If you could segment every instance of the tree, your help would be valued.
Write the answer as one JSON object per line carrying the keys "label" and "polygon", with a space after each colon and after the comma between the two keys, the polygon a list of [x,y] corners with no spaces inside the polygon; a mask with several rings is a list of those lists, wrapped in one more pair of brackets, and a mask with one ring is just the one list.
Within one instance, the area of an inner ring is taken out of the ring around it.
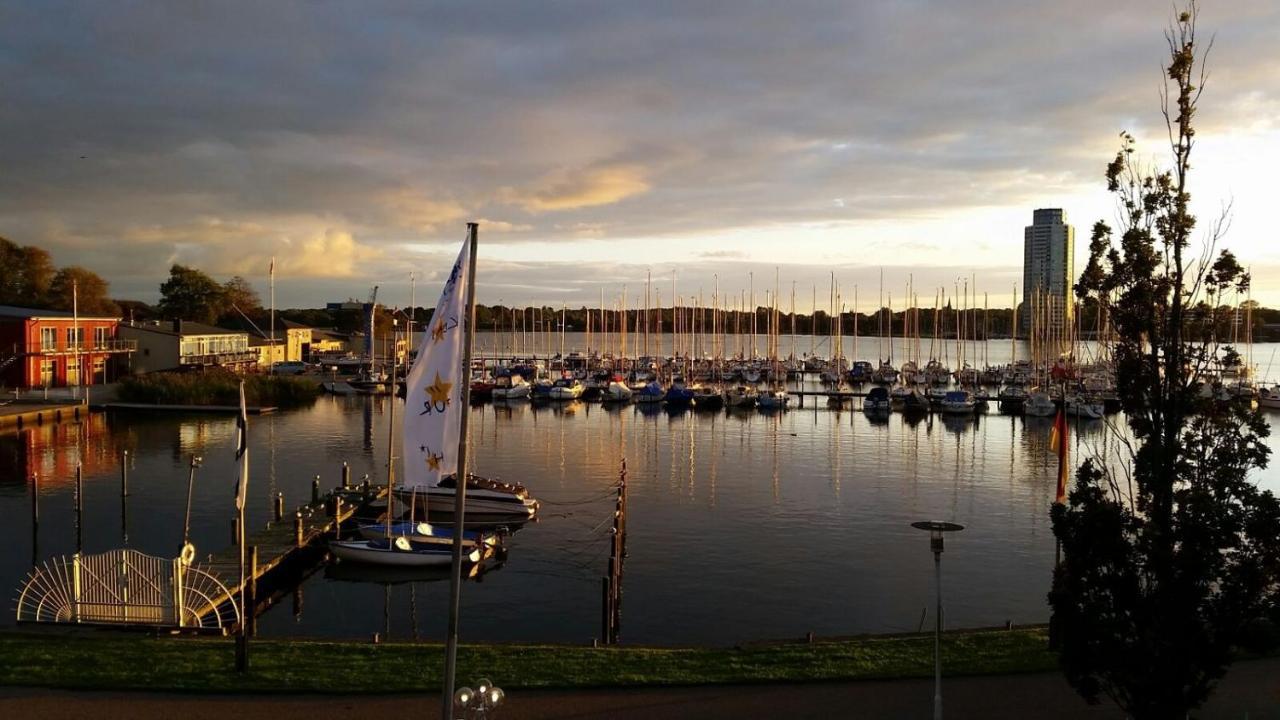
{"label": "tree", "polygon": [[48,251],[32,246],[20,246],[0,236],[0,267],[5,269],[0,275],[0,304],[30,307],[45,307],[50,284],[54,274],[54,266]]}
{"label": "tree", "polygon": [[199,270],[176,264],[171,267],[170,278],[160,286],[161,300],[157,308],[164,318],[185,320],[212,324],[220,317],[225,306],[223,287],[212,278]]}
{"label": "tree", "polygon": [[261,301],[257,292],[244,277],[236,275],[222,285],[225,306],[229,312],[234,312],[232,305],[245,313],[251,315],[262,309]]}
{"label": "tree", "polygon": [[78,309],[79,314],[118,317],[121,309],[109,296],[109,283],[95,273],[80,266],[69,266],[60,269],[53,277],[48,294],[48,305],[55,309],[67,311]]}
{"label": "tree", "polygon": [[[1107,169],[1108,189],[1117,197],[1122,225],[1115,231],[1100,221],[1093,229],[1088,263],[1075,292],[1096,302],[1118,336],[1114,349],[1117,389],[1131,429],[1122,464],[1091,458],[1081,466],[1067,504],[1052,508],[1053,529],[1063,551],[1049,597],[1062,667],[1069,682],[1091,702],[1105,693],[1134,719],[1183,717],[1206,699],[1229,665],[1234,644],[1262,638],[1275,615],[1280,564],[1280,502],[1248,480],[1249,471],[1266,465],[1268,425],[1250,402],[1207,391],[1213,367],[1229,354],[1218,343],[1216,310],[1234,293],[1246,289],[1250,278],[1229,251],[1217,251],[1226,215],[1210,228],[1202,251],[1190,247],[1197,221],[1189,211],[1189,170],[1195,135],[1193,120],[1204,81],[1204,50],[1196,45],[1197,8],[1193,3],[1173,21],[1167,37],[1171,55],[1162,103],[1170,140],[1172,167],[1160,173],[1145,171],[1135,157],[1135,140],[1124,133],[1120,150]],[[1203,299],[1208,313],[1188,313]]]}

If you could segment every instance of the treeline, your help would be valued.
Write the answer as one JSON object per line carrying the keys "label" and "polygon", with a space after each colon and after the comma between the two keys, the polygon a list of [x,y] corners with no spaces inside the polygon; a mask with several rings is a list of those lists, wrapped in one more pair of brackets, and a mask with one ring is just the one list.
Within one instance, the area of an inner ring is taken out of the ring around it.
{"label": "treeline", "polygon": [[0,236],[0,305],[71,311],[76,308],[83,315],[116,316],[121,308],[109,297],[109,284],[94,272],[79,266],[56,267],[47,251],[34,246],[21,246]]}

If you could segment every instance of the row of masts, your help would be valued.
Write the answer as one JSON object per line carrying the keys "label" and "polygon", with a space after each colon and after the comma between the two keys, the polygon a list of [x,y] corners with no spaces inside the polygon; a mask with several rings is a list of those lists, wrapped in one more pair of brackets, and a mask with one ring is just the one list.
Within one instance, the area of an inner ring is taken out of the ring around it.
{"label": "row of masts", "polygon": [[[672,272],[670,306],[664,306],[662,289],[654,287],[651,275],[646,280],[643,293],[629,303],[627,287],[610,300],[602,287],[599,306],[585,314],[585,348],[568,346],[567,303],[558,312],[550,308],[512,308],[493,318],[488,354],[493,357],[564,357],[574,351],[590,357],[615,359],[667,357],[724,360],[797,359],[800,348],[796,330],[796,283],[792,282],[785,324],[780,280],[776,272],[774,289],[764,291],[764,306],[758,306],[753,272],[747,289],[728,296],[721,293],[718,275],[709,299],[702,290],[688,297],[679,294],[678,277]],[[870,315],[861,314],[858,285],[853,288],[852,307],[832,272],[825,313],[817,306],[817,285],[813,289],[808,357],[826,357],[838,366],[849,362],[845,354],[846,318],[851,315],[852,357],[861,358],[859,327],[863,318],[874,318],[876,358],[880,364],[937,362],[958,367],[990,365],[991,313],[988,294],[976,291],[976,278],[958,280],[949,293],[947,288],[935,288],[932,309],[924,306],[910,276],[904,288],[909,307],[895,313],[892,292],[880,291],[876,310]],[[1015,310],[1010,335],[1012,363],[1018,362],[1018,340],[1023,339],[1030,347],[1029,365],[1046,367],[1063,358],[1075,358],[1081,335],[1075,324],[1067,321],[1066,299],[1036,292],[1025,300],[1021,312],[1029,316],[1029,333],[1019,338],[1020,319]],[[1099,314],[1099,326],[1094,334],[1101,344],[1096,361],[1106,361],[1109,332],[1104,314]],[[921,319],[931,312],[932,330],[926,337]],[[766,338],[763,356],[758,350],[761,332]],[[820,334],[819,314],[825,314],[825,333]],[[784,349],[784,325],[791,338]],[[1018,308],[1016,284],[1013,305]],[[895,349],[901,350],[904,357],[895,357]]]}

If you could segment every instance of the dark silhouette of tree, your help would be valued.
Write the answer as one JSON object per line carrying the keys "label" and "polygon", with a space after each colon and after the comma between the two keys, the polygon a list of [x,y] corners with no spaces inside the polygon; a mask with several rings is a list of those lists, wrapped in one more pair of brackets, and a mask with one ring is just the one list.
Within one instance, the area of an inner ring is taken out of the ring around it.
{"label": "dark silhouette of tree", "polygon": [[1075,292],[1106,313],[1118,337],[1114,347],[1118,392],[1131,429],[1127,457],[1105,463],[1095,457],[1083,463],[1067,504],[1052,509],[1053,530],[1063,549],[1049,598],[1062,667],[1071,685],[1092,702],[1105,693],[1134,719],[1182,718],[1205,700],[1230,664],[1234,645],[1263,638],[1275,611],[1280,554],[1280,502],[1248,480],[1249,471],[1266,465],[1268,425],[1250,401],[1214,393],[1210,381],[1226,350],[1217,344],[1218,311],[1232,294],[1247,288],[1249,277],[1230,252],[1217,250],[1227,214],[1209,229],[1203,248],[1191,248],[1197,220],[1189,211],[1188,173],[1196,137],[1193,122],[1204,80],[1203,59],[1208,48],[1197,45],[1195,2],[1177,15],[1167,35],[1171,55],[1162,103],[1171,145],[1172,168],[1161,172],[1147,172],[1135,157],[1135,142],[1127,133],[1106,174],[1109,190],[1117,196],[1122,225],[1115,231],[1101,222],[1093,227],[1089,260]]}
{"label": "dark silhouette of tree", "polygon": [[224,305],[227,313],[239,316],[233,307],[254,318],[262,309],[262,304],[258,293],[246,279],[237,275],[222,285]]}
{"label": "dark silhouette of tree", "polygon": [[221,316],[225,305],[223,287],[212,278],[199,270],[176,264],[171,267],[169,279],[160,285],[161,298],[157,309],[165,319],[178,319],[212,324]]}
{"label": "dark silhouette of tree", "polygon": [[109,283],[94,272],[79,266],[68,266],[58,270],[51,282],[48,295],[48,305],[57,310],[72,311],[74,304],[79,314],[118,317],[121,309],[109,296]]}
{"label": "dark silhouette of tree", "polygon": [[0,275],[0,304],[27,307],[45,307],[50,285],[55,272],[54,265],[48,252],[40,248],[32,246],[20,246],[0,236],[0,268],[4,268]]}

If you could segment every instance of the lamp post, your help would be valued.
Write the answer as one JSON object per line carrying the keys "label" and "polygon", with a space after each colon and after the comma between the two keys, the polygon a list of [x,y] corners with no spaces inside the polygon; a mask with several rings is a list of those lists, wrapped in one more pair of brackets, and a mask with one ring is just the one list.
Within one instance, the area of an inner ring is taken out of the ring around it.
{"label": "lamp post", "polygon": [[944,533],[964,530],[963,526],[959,524],[939,521],[919,521],[911,524],[913,528],[928,531],[930,535],[930,546],[934,555],[935,565],[936,606],[935,619],[935,687],[933,720],[942,720],[940,641],[942,625],[941,566],[941,555],[944,549]]}

